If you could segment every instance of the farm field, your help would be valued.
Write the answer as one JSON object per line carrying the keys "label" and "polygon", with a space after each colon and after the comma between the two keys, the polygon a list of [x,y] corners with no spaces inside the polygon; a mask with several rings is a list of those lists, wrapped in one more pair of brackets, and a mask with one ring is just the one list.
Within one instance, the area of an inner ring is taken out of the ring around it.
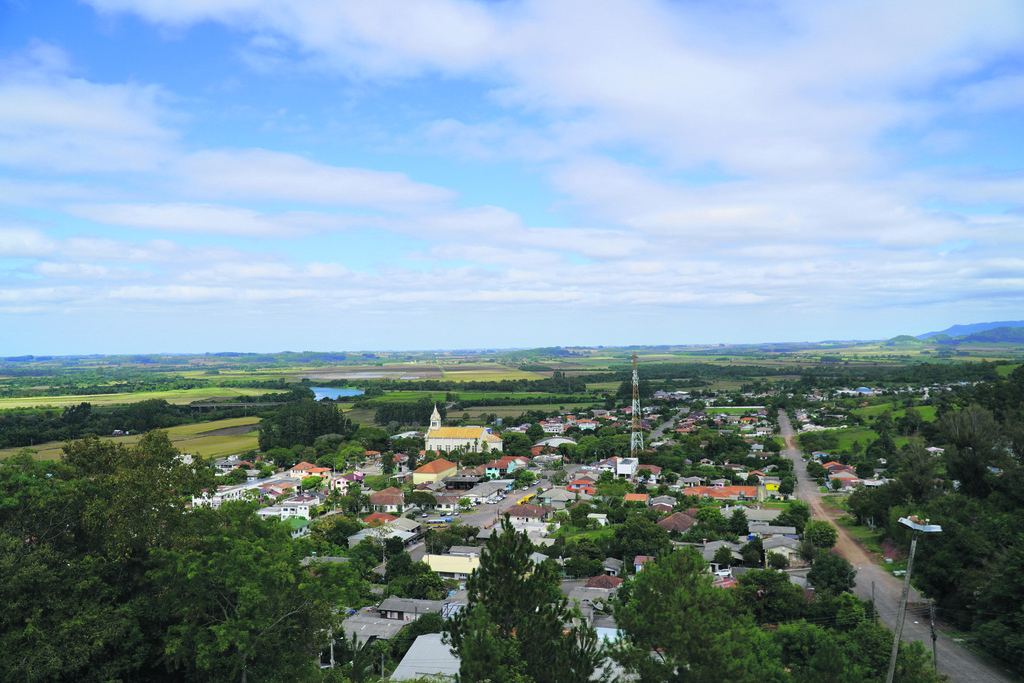
{"label": "farm field", "polygon": [[268,393],[269,389],[234,388],[224,387],[209,387],[205,388],[182,390],[155,391],[131,393],[33,397],[21,398],[0,398],[0,409],[54,407],[64,407],[77,405],[83,402],[87,402],[95,406],[112,405],[134,403],[154,399],[162,399],[170,403],[179,405],[214,399],[230,399],[242,396],[253,396]]}
{"label": "farm field", "polygon": [[[253,430],[243,433],[238,433],[259,422],[259,417],[244,417],[172,427],[165,430],[175,447],[182,452],[209,458],[218,458],[258,448],[257,432]],[[61,458],[63,442],[52,442],[32,447],[39,452],[36,457],[43,460],[53,460]],[[126,445],[137,444],[142,435],[136,434],[122,437],[105,437],[106,440]],[[16,453],[21,449],[0,450],[0,460]]]}

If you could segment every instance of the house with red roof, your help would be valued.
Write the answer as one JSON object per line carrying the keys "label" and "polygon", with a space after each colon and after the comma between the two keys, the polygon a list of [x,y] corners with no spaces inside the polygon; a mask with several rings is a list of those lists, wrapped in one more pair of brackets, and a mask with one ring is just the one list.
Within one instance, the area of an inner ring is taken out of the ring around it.
{"label": "house with red roof", "polygon": [[362,519],[362,521],[367,524],[374,526],[384,525],[399,518],[396,516],[380,512],[375,512]]}
{"label": "house with red roof", "polygon": [[370,494],[369,498],[370,504],[380,512],[400,512],[404,505],[404,491],[393,487],[389,487],[381,491]]}

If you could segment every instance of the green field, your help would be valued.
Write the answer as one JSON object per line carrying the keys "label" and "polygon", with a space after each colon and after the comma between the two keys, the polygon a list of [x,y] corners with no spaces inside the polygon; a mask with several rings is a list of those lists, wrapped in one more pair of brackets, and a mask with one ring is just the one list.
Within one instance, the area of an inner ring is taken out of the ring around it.
{"label": "green field", "polygon": [[242,396],[256,396],[268,393],[267,389],[234,388],[220,387],[197,388],[199,389],[140,392],[134,393],[82,395],[52,397],[6,398],[0,399],[0,409],[21,408],[65,407],[87,402],[95,406],[126,404],[155,399],[163,399],[169,403],[181,405],[199,401],[206,401],[214,399],[232,399]]}
{"label": "green field", "polygon": [[[859,442],[862,448],[866,448],[871,442],[875,441],[878,437],[877,433],[869,428],[854,428],[850,429],[825,430],[817,433],[825,433],[835,435],[838,439],[838,444],[837,451],[851,450],[854,442]],[[913,437],[901,436],[897,435],[892,437],[897,448],[901,448],[905,444],[918,440]]]}
{"label": "green field", "polygon": [[[865,418],[869,417],[876,417],[887,410],[891,410],[893,419],[895,419],[906,416],[906,408],[894,409],[894,404],[890,403],[876,405],[855,409],[851,412]],[[930,422],[936,420],[936,412],[937,408],[934,406],[914,406],[924,421]]]}
{"label": "green field", "polygon": [[[173,427],[165,430],[176,448],[185,453],[201,455],[205,458],[218,458],[258,448],[257,432],[253,431],[243,434],[233,434],[217,435],[210,433],[225,429],[234,429],[255,424],[260,420],[256,417],[244,417]],[[39,452],[36,457],[43,460],[59,459],[62,452],[63,442],[52,442],[32,447]],[[141,439],[141,435],[130,435],[121,437],[108,437],[106,440],[125,445],[134,445]],[[16,453],[21,449],[0,450],[0,460]]]}

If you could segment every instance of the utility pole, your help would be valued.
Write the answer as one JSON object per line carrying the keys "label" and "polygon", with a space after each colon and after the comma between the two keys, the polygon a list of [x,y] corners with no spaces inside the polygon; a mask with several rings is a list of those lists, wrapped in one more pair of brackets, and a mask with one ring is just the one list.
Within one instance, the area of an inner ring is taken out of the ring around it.
{"label": "utility pole", "polygon": [[912,540],[904,584],[897,616],[894,640],[887,674],[886,683],[893,683],[898,650],[900,645],[908,595],[910,586],[911,574],[918,536],[919,532],[933,533],[942,532],[941,526],[926,524],[930,520],[925,520],[925,524],[921,524],[920,520],[915,515],[908,518],[901,518],[898,522],[914,530]]}
{"label": "utility pole", "polygon": [[937,657],[937,634],[935,626],[935,609],[934,602],[929,604],[930,625],[933,650],[933,665],[936,672],[938,674]]}

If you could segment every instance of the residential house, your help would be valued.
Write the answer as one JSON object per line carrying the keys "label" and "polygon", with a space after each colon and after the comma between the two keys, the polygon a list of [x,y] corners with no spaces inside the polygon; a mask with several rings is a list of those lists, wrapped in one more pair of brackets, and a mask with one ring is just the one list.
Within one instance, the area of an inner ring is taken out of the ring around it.
{"label": "residential house", "polygon": [[654,561],[656,558],[652,556],[636,556],[634,559],[634,570],[636,573],[641,572],[645,563]]}
{"label": "residential house", "polygon": [[624,579],[614,576],[605,574],[591,578],[584,586],[584,588],[595,588],[609,590],[615,590],[623,583]]}
{"label": "residential house", "polygon": [[675,531],[682,533],[686,531],[697,522],[696,518],[686,512],[677,512],[657,522],[657,524],[668,531]]}
{"label": "residential house", "polygon": [[797,564],[802,562],[799,555],[800,545],[800,541],[796,539],[785,536],[773,536],[763,540],[762,545],[765,553],[772,552],[778,553],[784,556],[792,564]]}
{"label": "residential house", "polygon": [[378,512],[374,512],[361,520],[368,525],[372,526],[376,526],[389,523],[399,518],[397,517],[386,513]]}
{"label": "residential house", "polygon": [[615,474],[617,478],[624,478],[632,481],[635,477],[639,464],[638,459],[634,458],[622,458],[617,461]]}
{"label": "residential house", "polygon": [[603,562],[603,570],[609,575],[614,577],[620,575],[624,565],[623,561],[615,558],[607,557]]}
{"label": "residential house", "polygon": [[370,504],[378,511],[392,513],[401,513],[404,508],[404,491],[393,487],[389,487],[381,491],[371,494],[369,497]]}
{"label": "residential house", "polygon": [[401,598],[392,596],[385,599],[377,608],[377,612],[381,618],[403,621],[414,621],[425,614],[440,613],[445,603],[441,601]]}
{"label": "residential house", "polygon": [[565,509],[569,505],[576,500],[576,494],[563,488],[554,488],[537,495],[537,498],[542,505],[557,510]]}
{"label": "residential house", "polygon": [[643,503],[645,506],[648,502],[649,494],[645,493],[626,493],[624,497],[624,502],[628,503],[633,502]]}
{"label": "residential house", "polygon": [[567,491],[589,495],[596,495],[596,489],[594,485],[594,482],[588,479],[579,479],[571,482],[566,487]]}
{"label": "residential house", "polygon": [[504,512],[509,515],[511,523],[520,525],[532,522],[544,521],[550,515],[551,511],[549,508],[528,504],[522,505],[515,505],[509,508]]}
{"label": "residential house", "polygon": [[426,554],[422,560],[443,579],[454,579],[462,581],[468,578],[471,573],[480,566],[480,558],[476,556],[452,555],[442,555]]}

